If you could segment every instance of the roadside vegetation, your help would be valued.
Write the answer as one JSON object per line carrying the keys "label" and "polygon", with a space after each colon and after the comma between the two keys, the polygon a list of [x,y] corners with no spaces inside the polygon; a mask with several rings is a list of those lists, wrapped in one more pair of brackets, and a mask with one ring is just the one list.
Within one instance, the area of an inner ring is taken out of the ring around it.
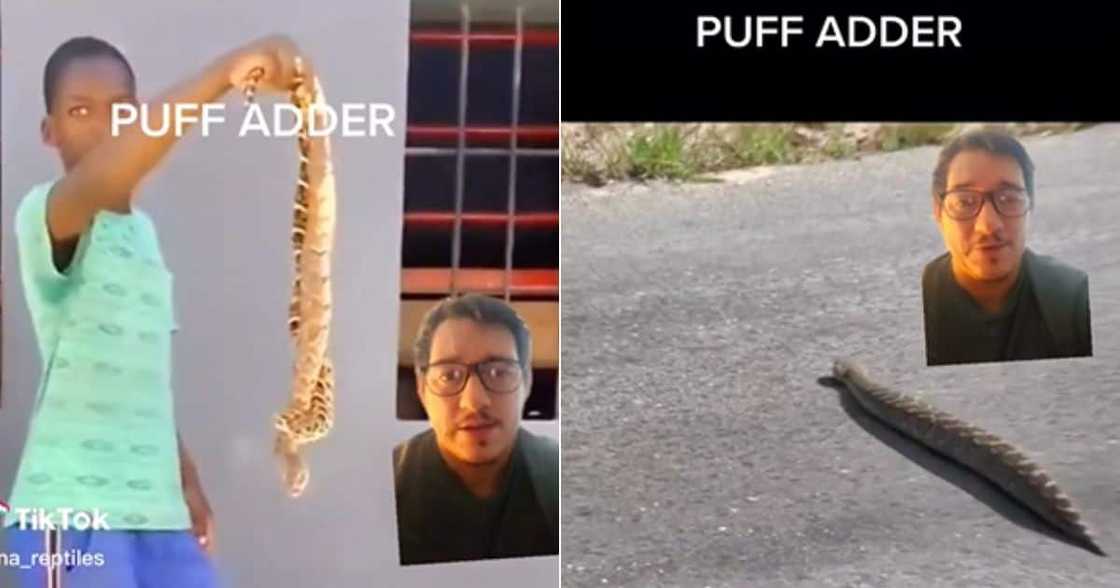
{"label": "roadside vegetation", "polygon": [[710,174],[728,170],[768,165],[785,165],[853,158],[869,153],[892,151],[927,145],[935,145],[962,131],[983,126],[1003,128],[1019,136],[1072,132],[1089,125],[1073,123],[1027,123],[992,125],[935,123],[921,124],[826,123],[774,123],[770,124],[565,124],[561,126],[562,146],[562,180],[597,185],[620,180],[647,180],[700,181],[711,180]]}

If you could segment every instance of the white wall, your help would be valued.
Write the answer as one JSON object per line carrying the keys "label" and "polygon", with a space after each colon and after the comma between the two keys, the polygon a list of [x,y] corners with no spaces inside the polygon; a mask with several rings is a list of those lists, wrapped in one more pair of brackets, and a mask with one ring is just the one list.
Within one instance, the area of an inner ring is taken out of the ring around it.
{"label": "white wall", "polygon": [[[0,498],[9,492],[24,439],[39,366],[21,288],[11,227],[17,202],[31,185],[59,173],[57,157],[38,141],[43,66],[50,52],[68,37],[90,33],[116,44],[134,64],[143,97],[153,95],[228,49],[265,33],[286,31],[316,60],[329,102],[387,102],[398,105],[395,139],[334,139],[340,201],[335,273],[336,318],[332,341],[337,373],[338,419],[334,435],[311,451],[312,480],[307,494],[294,502],[284,496],[270,451],[272,415],[286,400],[291,359],[285,325],[291,273],[288,236],[296,163],[294,140],[236,138],[236,125],[184,140],[143,186],[139,205],[155,218],[174,283],[181,331],[176,335],[174,375],[180,429],[198,463],[217,518],[219,567],[229,586],[424,586],[448,581],[531,586],[557,583],[558,557],[405,568],[398,565],[390,450],[413,426],[395,421],[394,397],[409,2],[332,2],[257,0],[232,3],[213,0],[158,4],[142,1],[4,0],[1,6],[3,48],[2,270],[4,315],[3,408],[0,412]],[[227,99],[227,115],[236,122],[243,112],[238,96]]]}

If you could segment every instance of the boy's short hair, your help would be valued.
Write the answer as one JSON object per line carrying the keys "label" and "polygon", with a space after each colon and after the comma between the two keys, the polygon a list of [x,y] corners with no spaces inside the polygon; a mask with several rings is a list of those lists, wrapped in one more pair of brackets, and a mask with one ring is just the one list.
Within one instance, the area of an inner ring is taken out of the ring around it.
{"label": "boy's short hair", "polygon": [[60,78],[67,65],[78,59],[93,57],[110,57],[122,62],[129,75],[131,89],[134,94],[136,90],[135,74],[129,62],[117,48],[105,41],[94,37],[84,36],[72,38],[60,45],[50,56],[45,67],[43,87],[45,104],[47,113],[51,113],[53,99]]}

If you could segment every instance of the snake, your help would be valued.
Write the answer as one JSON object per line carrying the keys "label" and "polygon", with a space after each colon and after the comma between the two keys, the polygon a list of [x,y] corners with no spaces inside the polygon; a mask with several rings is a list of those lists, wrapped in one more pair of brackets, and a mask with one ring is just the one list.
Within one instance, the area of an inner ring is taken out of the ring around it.
{"label": "snake", "polygon": [[834,361],[833,376],[843,384],[861,407],[873,416],[914,441],[967,468],[995,485],[1074,542],[1095,554],[1105,556],[1068,494],[1061,490],[1051,476],[1021,450],[997,436],[938,409],[928,403],[883,386],[872,380],[862,366],[853,360],[845,358]]}
{"label": "snake", "polygon": [[[283,484],[289,496],[296,498],[304,493],[310,478],[309,469],[303,456],[304,446],[324,439],[333,428],[335,411],[333,363],[328,353],[328,343],[332,313],[331,277],[331,252],[334,240],[336,196],[329,141],[326,135],[312,137],[310,131],[314,104],[325,105],[322,88],[317,77],[306,79],[301,57],[294,58],[294,76],[288,92],[290,102],[299,110],[301,122],[298,134],[299,168],[294,202],[291,241],[295,272],[288,309],[288,332],[294,348],[293,374],[288,405],[273,418],[275,433],[273,453],[278,458]],[[244,83],[243,91],[246,107],[255,104],[256,89],[265,72],[258,66],[250,71]]]}

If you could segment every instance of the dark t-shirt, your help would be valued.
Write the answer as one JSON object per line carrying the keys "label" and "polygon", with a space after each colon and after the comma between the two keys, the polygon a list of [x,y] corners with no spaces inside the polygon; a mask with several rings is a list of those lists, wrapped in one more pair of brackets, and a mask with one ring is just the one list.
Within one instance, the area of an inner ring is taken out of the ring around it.
{"label": "dark t-shirt", "polygon": [[[538,501],[520,443],[515,448],[501,488],[495,496],[485,499],[476,498],[448,467],[439,452],[434,433],[430,430],[407,442],[407,459],[397,473],[396,488],[401,561],[402,565],[455,561],[558,554],[559,536],[551,530],[542,508]],[[395,454],[399,462],[401,448]]]}
{"label": "dark t-shirt", "polygon": [[[1032,265],[1030,256],[1025,256],[1018,280],[1003,308],[993,314],[984,311],[956,281],[952,273],[950,255],[943,255],[928,265],[923,276],[927,364],[932,365],[1038,359],[1092,354],[1078,346],[1061,345],[1045,321],[1035,286],[1038,277],[1031,274],[1043,269]],[[1066,303],[1072,305],[1079,300],[1071,300]]]}

